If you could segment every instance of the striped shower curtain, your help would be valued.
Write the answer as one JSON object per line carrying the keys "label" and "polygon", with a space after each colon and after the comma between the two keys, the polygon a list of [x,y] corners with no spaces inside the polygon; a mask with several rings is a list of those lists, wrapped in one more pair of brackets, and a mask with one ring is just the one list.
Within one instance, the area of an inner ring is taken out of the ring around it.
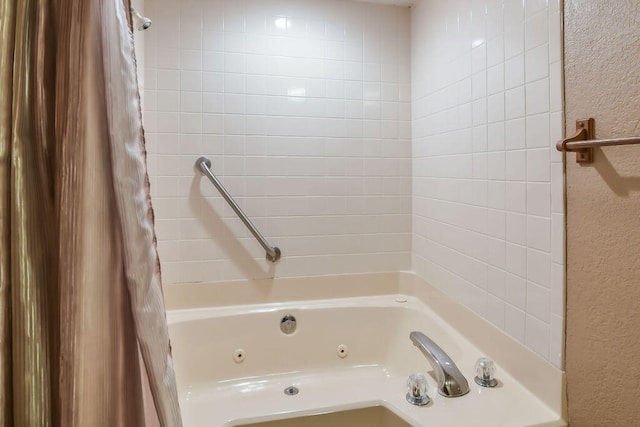
{"label": "striped shower curtain", "polygon": [[0,426],[181,426],[160,277],[146,165],[128,0],[0,0]]}

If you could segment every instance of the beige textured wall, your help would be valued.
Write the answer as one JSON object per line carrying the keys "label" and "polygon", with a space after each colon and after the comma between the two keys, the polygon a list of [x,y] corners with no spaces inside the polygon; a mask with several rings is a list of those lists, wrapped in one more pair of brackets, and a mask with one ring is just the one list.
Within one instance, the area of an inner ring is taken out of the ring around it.
{"label": "beige textured wall", "polygon": [[[597,148],[593,165],[580,166],[575,163],[575,155],[567,155],[567,315],[566,364],[570,426],[637,426],[640,413],[640,146]],[[576,118],[595,117],[597,138],[640,135],[640,3],[635,0],[565,0],[565,78],[567,135],[574,132]]]}

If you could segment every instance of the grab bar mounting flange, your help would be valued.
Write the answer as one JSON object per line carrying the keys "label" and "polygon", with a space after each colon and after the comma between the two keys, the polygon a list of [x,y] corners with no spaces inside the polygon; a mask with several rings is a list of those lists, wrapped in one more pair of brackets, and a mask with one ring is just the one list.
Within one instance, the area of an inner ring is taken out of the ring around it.
{"label": "grab bar mounting flange", "polygon": [[573,135],[558,142],[556,146],[559,151],[572,152],[576,152],[576,163],[593,163],[593,147],[585,147],[574,149],[567,145],[572,142],[590,140],[594,139],[594,118],[589,118],[587,119],[580,119],[576,121],[576,133]]}

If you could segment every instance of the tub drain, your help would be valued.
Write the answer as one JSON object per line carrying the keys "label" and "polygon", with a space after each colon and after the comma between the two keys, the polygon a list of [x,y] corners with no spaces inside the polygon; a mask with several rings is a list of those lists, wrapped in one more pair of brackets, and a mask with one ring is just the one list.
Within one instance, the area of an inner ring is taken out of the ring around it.
{"label": "tub drain", "polygon": [[293,386],[290,386],[284,389],[284,394],[287,395],[291,396],[292,395],[296,395],[299,393],[299,389],[298,388]]}

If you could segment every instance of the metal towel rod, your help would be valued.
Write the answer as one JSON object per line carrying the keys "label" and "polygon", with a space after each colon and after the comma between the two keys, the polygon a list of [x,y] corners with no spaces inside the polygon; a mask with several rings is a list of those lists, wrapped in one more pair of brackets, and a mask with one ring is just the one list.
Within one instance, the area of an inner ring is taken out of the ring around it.
{"label": "metal towel rod", "polygon": [[201,157],[196,160],[195,165],[204,175],[206,175],[222,196],[235,212],[245,225],[266,251],[266,259],[272,262],[275,262],[279,260],[281,256],[281,252],[279,248],[270,245],[238,205],[233,198],[227,191],[211,170],[211,163],[209,159],[205,157]]}
{"label": "metal towel rod", "polygon": [[576,152],[576,163],[593,163],[593,148],[596,147],[625,145],[636,144],[640,144],[640,137],[634,137],[607,139],[602,139],[598,140],[594,138],[595,131],[593,118],[581,119],[576,121],[576,133],[573,135],[557,143],[556,147],[558,151]]}

